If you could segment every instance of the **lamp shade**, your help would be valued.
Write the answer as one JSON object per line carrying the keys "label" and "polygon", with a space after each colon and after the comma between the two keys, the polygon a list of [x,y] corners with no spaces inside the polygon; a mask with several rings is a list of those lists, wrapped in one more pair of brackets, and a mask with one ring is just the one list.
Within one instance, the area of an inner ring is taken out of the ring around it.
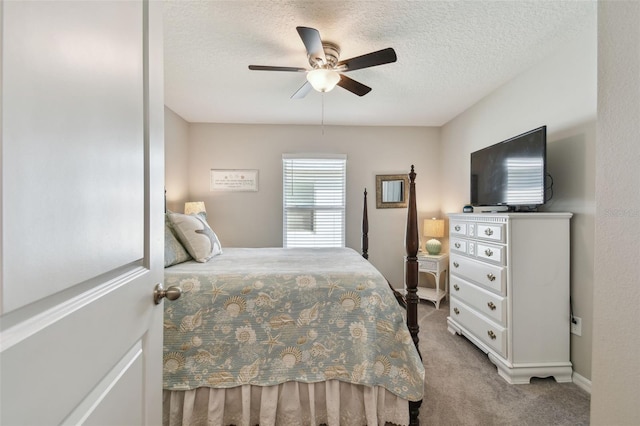
{"label": "lamp shade", "polygon": [[196,201],[198,202],[187,202],[185,203],[184,212],[186,214],[193,214],[204,213],[206,216],[206,212],[205,203],[201,201]]}
{"label": "lamp shade", "polygon": [[425,219],[423,226],[423,236],[428,237],[440,238],[444,237],[444,220],[432,218],[433,219]]}
{"label": "lamp shade", "polygon": [[312,86],[316,91],[322,92],[326,92],[331,91],[340,80],[340,76],[336,71],[327,69],[314,69],[314,70],[307,72],[307,79]]}
{"label": "lamp shade", "polygon": [[425,243],[425,248],[427,252],[431,255],[436,255],[440,254],[441,248],[441,242],[435,238],[442,238],[444,235],[444,220],[432,218],[424,220],[423,227],[423,235],[426,237],[433,237]]}

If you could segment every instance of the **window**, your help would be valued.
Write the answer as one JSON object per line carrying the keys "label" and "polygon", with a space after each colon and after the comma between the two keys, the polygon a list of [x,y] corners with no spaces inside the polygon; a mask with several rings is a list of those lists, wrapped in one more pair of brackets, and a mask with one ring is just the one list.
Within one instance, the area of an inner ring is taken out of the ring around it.
{"label": "window", "polygon": [[296,155],[284,154],[283,162],[283,247],[345,247],[345,199],[346,155],[326,156]]}

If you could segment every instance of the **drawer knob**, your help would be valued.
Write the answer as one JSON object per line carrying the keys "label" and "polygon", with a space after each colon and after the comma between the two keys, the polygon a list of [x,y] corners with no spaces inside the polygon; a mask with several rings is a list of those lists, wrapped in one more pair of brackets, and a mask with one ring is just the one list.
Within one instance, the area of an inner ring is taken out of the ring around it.
{"label": "drawer knob", "polygon": [[454,227],[455,231],[460,231],[460,229],[461,229],[459,225],[457,225]]}
{"label": "drawer knob", "polygon": [[493,235],[493,232],[491,228],[486,228],[484,232],[487,236],[489,236]]}
{"label": "drawer knob", "polygon": [[454,284],[454,289],[457,291],[459,291],[459,286],[456,284]]}
{"label": "drawer knob", "polygon": [[454,261],[453,264],[454,267],[457,268],[459,267],[459,263]]}
{"label": "drawer knob", "polygon": [[493,251],[488,248],[485,250],[485,254],[489,257],[491,257],[493,255]]}
{"label": "drawer knob", "polygon": [[458,315],[459,315],[460,311],[459,310],[457,307],[453,307],[455,308],[453,309],[455,314]]}
{"label": "drawer knob", "polygon": [[491,282],[495,281],[496,278],[494,274],[490,273],[488,275],[487,273],[487,277]]}
{"label": "drawer knob", "polygon": [[492,310],[492,311],[496,309],[496,305],[492,302],[488,302],[487,306]]}
{"label": "drawer knob", "polygon": [[456,248],[460,248],[460,246],[461,246],[459,242],[457,242],[454,244]]}
{"label": "drawer knob", "polygon": [[490,329],[487,333],[489,337],[493,340],[497,339],[496,338],[496,337],[495,333],[491,330]]}

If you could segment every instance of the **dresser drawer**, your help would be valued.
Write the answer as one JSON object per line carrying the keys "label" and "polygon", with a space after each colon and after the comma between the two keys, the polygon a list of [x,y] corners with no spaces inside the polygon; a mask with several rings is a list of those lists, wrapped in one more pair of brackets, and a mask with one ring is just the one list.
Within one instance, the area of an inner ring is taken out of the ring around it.
{"label": "dresser drawer", "polygon": [[497,324],[480,314],[457,298],[451,296],[450,305],[450,316],[457,322],[485,344],[503,357],[507,357],[507,329]]}
{"label": "dresser drawer", "polygon": [[473,260],[457,254],[452,253],[450,260],[450,270],[452,274],[456,275],[479,284],[488,289],[496,292],[502,295],[506,295],[506,281],[507,277],[506,268],[498,265],[494,265],[484,262]]}
{"label": "dresser drawer", "polygon": [[451,238],[450,243],[450,251],[466,254],[468,251],[468,245],[467,241],[462,239],[456,238]]}
{"label": "dresser drawer", "polygon": [[505,242],[505,224],[496,224],[478,223],[474,226],[476,227],[475,233],[475,237],[486,240],[497,242]]}
{"label": "dresser drawer", "polygon": [[496,263],[500,265],[506,265],[506,247],[502,246],[486,244],[478,241],[475,245],[476,246],[474,251],[475,256],[481,260],[485,260]]}
{"label": "dresser drawer", "polygon": [[506,319],[506,298],[489,291],[485,290],[454,275],[452,275],[450,290],[451,295],[464,301],[471,307],[486,316],[495,321],[503,326],[507,326]]}
{"label": "dresser drawer", "polygon": [[453,236],[465,236],[467,235],[468,225],[467,223],[463,222],[452,221],[450,224],[450,235]]}

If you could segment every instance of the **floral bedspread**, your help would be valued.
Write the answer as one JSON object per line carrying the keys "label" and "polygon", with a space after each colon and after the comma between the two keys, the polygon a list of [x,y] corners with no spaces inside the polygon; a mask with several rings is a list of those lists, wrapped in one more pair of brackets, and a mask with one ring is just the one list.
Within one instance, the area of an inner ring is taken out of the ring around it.
{"label": "floral bedspread", "polygon": [[380,386],[403,398],[414,401],[423,399],[424,368],[403,318],[402,311],[383,276],[353,249],[285,249],[281,248],[243,249],[226,248],[222,254],[205,263],[187,262],[165,269],[165,286],[178,285],[183,289],[183,297],[173,302],[164,302],[164,322],[163,387],[169,390],[185,390],[200,387],[228,388],[244,384],[273,385],[289,381],[297,381],[309,383],[335,379],[357,384]]}

